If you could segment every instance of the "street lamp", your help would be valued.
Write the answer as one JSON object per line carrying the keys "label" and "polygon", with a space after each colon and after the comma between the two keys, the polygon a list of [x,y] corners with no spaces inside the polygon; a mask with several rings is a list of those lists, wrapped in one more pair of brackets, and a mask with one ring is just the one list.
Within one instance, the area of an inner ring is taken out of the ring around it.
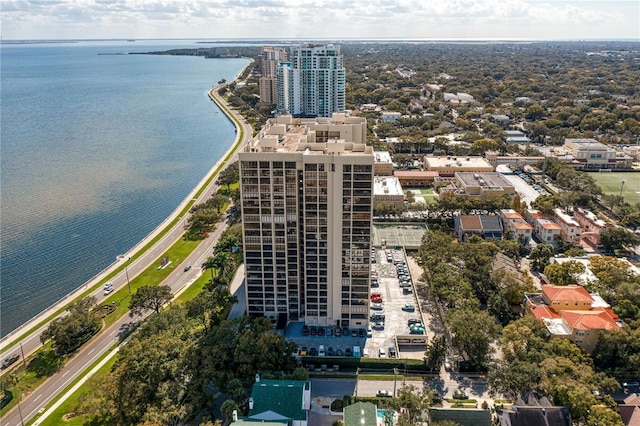
{"label": "street lamp", "polygon": [[627,182],[625,181],[627,180],[624,179],[620,180],[620,182],[621,186],[620,187],[619,199],[620,204],[622,204],[622,193],[624,185]]}
{"label": "street lamp", "polygon": [[394,387],[393,396],[395,399],[396,395],[396,388],[397,382],[396,377],[397,379],[398,369],[396,368],[393,369],[394,375]]}
{"label": "street lamp", "polygon": [[22,356],[23,362],[24,367],[26,368],[26,362],[24,353],[22,345],[22,344],[21,340],[19,343],[20,344],[20,348]]}
{"label": "street lamp", "polygon": [[[127,280],[129,294],[131,297],[131,291],[130,282],[128,274],[128,265],[125,265],[125,272]],[[131,259],[129,258],[128,258],[127,262]]]}
{"label": "street lamp", "polygon": [[356,372],[356,382],[355,395],[357,398],[358,394],[358,375],[360,371],[360,369],[361,368],[357,367]]}

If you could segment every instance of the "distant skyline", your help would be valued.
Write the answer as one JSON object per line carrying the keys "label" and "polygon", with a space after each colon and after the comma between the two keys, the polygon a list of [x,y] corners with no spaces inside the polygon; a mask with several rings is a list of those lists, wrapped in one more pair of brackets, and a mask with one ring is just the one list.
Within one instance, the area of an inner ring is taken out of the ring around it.
{"label": "distant skyline", "polygon": [[406,0],[114,0],[0,0],[2,38],[6,40],[21,39],[189,38],[212,39],[344,39],[349,38],[376,39],[389,38],[412,39],[538,39],[568,40],[585,39],[640,39],[640,0],[430,0],[426,1]]}

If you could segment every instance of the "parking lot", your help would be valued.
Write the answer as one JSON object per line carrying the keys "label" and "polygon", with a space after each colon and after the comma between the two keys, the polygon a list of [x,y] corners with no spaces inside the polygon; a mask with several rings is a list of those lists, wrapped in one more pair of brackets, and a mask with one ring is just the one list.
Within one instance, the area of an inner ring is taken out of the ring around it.
{"label": "parking lot", "polygon": [[[306,326],[302,323],[290,323],[285,332],[286,339],[294,341],[299,345],[299,356],[321,356],[320,351],[324,349],[324,356],[330,359],[333,356],[354,356],[354,347],[359,348],[362,357],[393,357],[393,351],[398,356],[398,349],[395,339],[396,335],[410,335],[409,320],[422,321],[421,315],[415,295],[414,278],[408,266],[404,251],[397,249],[384,249],[376,248],[372,253],[372,283],[371,294],[379,293],[382,303],[370,310],[371,318],[369,329],[363,328],[344,328],[312,326]],[[424,354],[424,344],[419,344],[414,348],[404,348],[400,357],[409,358],[422,358]],[[416,338],[426,338],[426,334],[415,334]],[[415,325],[414,332],[420,332],[419,324]],[[404,282],[401,288],[399,274]],[[375,307],[373,301],[370,306]]]}

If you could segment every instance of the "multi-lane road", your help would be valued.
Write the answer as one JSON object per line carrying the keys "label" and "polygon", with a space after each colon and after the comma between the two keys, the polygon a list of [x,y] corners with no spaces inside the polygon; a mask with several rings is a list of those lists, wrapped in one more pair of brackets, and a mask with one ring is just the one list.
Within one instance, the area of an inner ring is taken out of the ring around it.
{"label": "multi-lane road", "polygon": [[[71,382],[80,375],[98,358],[112,347],[117,341],[120,333],[133,319],[126,315],[109,327],[103,330],[83,347],[59,372],[55,374],[39,387],[20,401],[20,409],[14,408],[2,417],[1,425],[18,426],[30,420],[37,414]],[[128,282],[151,265],[174,243],[184,235],[184,221],[180,219],[159,241],[133,261],[128,260],[135,252],[136,248],[124,255],[120,262],[130,262],[125,269],[111,280],[116,291],[127,286]],[[200,266],[212,252],[213,248],[226,226],[222,221],[213,232],[184,260],[176,259],[175,262],[181,262],[162,283],[171,287],[174,294],[194,282],[202,273]],[[26,356],[40,346],[39,335],[49,325],[46,324],[26,337],[14,336],[12,340],[20,343]],[[252,128],[242,117],[232,112],[244,130],[244,140],[239,143],[244,144],[252,135]],[[217,191],[217,186],[212,182],[196,201],[203,202]],[[10,350],[3,350],[0,360],[13,353],[20,353],[20,348],[14,345]],[[190,200],[189,196],[175,211],[166,223],[177,217],[184,206]],[[106,298],[101,287],[92,293],[100,303]],[[89,287],[94,285],[104,276],[98,276],[88,283]],[[189,271],[184,271],[184,265],[194,265]],[[228,107],[216,94],[217,101]],[[235,161],[235,156],[228,161]],[[239,128],[237,132],[238,138],[240,134]],[[114,268],[121,265],[115,263]],[[141,247],[145,244],[140,244],[136,247]],[[9,342],[4,342],[6,347]]]}

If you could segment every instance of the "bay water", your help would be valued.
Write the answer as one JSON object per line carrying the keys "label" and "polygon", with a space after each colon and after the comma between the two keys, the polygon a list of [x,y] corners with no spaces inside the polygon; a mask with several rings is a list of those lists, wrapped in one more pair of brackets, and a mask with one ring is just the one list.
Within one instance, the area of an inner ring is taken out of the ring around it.
{"label": "bay water", "polygon": [[163,41],[116,41],[57,43],[3,44],[0,50],[1,81],[0,114],[0,333],[4,336],[83,284],[146,236],[172,212],[231,145],[235,136],[234,127],[206,94],[221,79],[232,80],[249,61],[243,58],[205,59],[201,57],[150,55],[129,55],[124,53],[203,47],[192,41]]}

